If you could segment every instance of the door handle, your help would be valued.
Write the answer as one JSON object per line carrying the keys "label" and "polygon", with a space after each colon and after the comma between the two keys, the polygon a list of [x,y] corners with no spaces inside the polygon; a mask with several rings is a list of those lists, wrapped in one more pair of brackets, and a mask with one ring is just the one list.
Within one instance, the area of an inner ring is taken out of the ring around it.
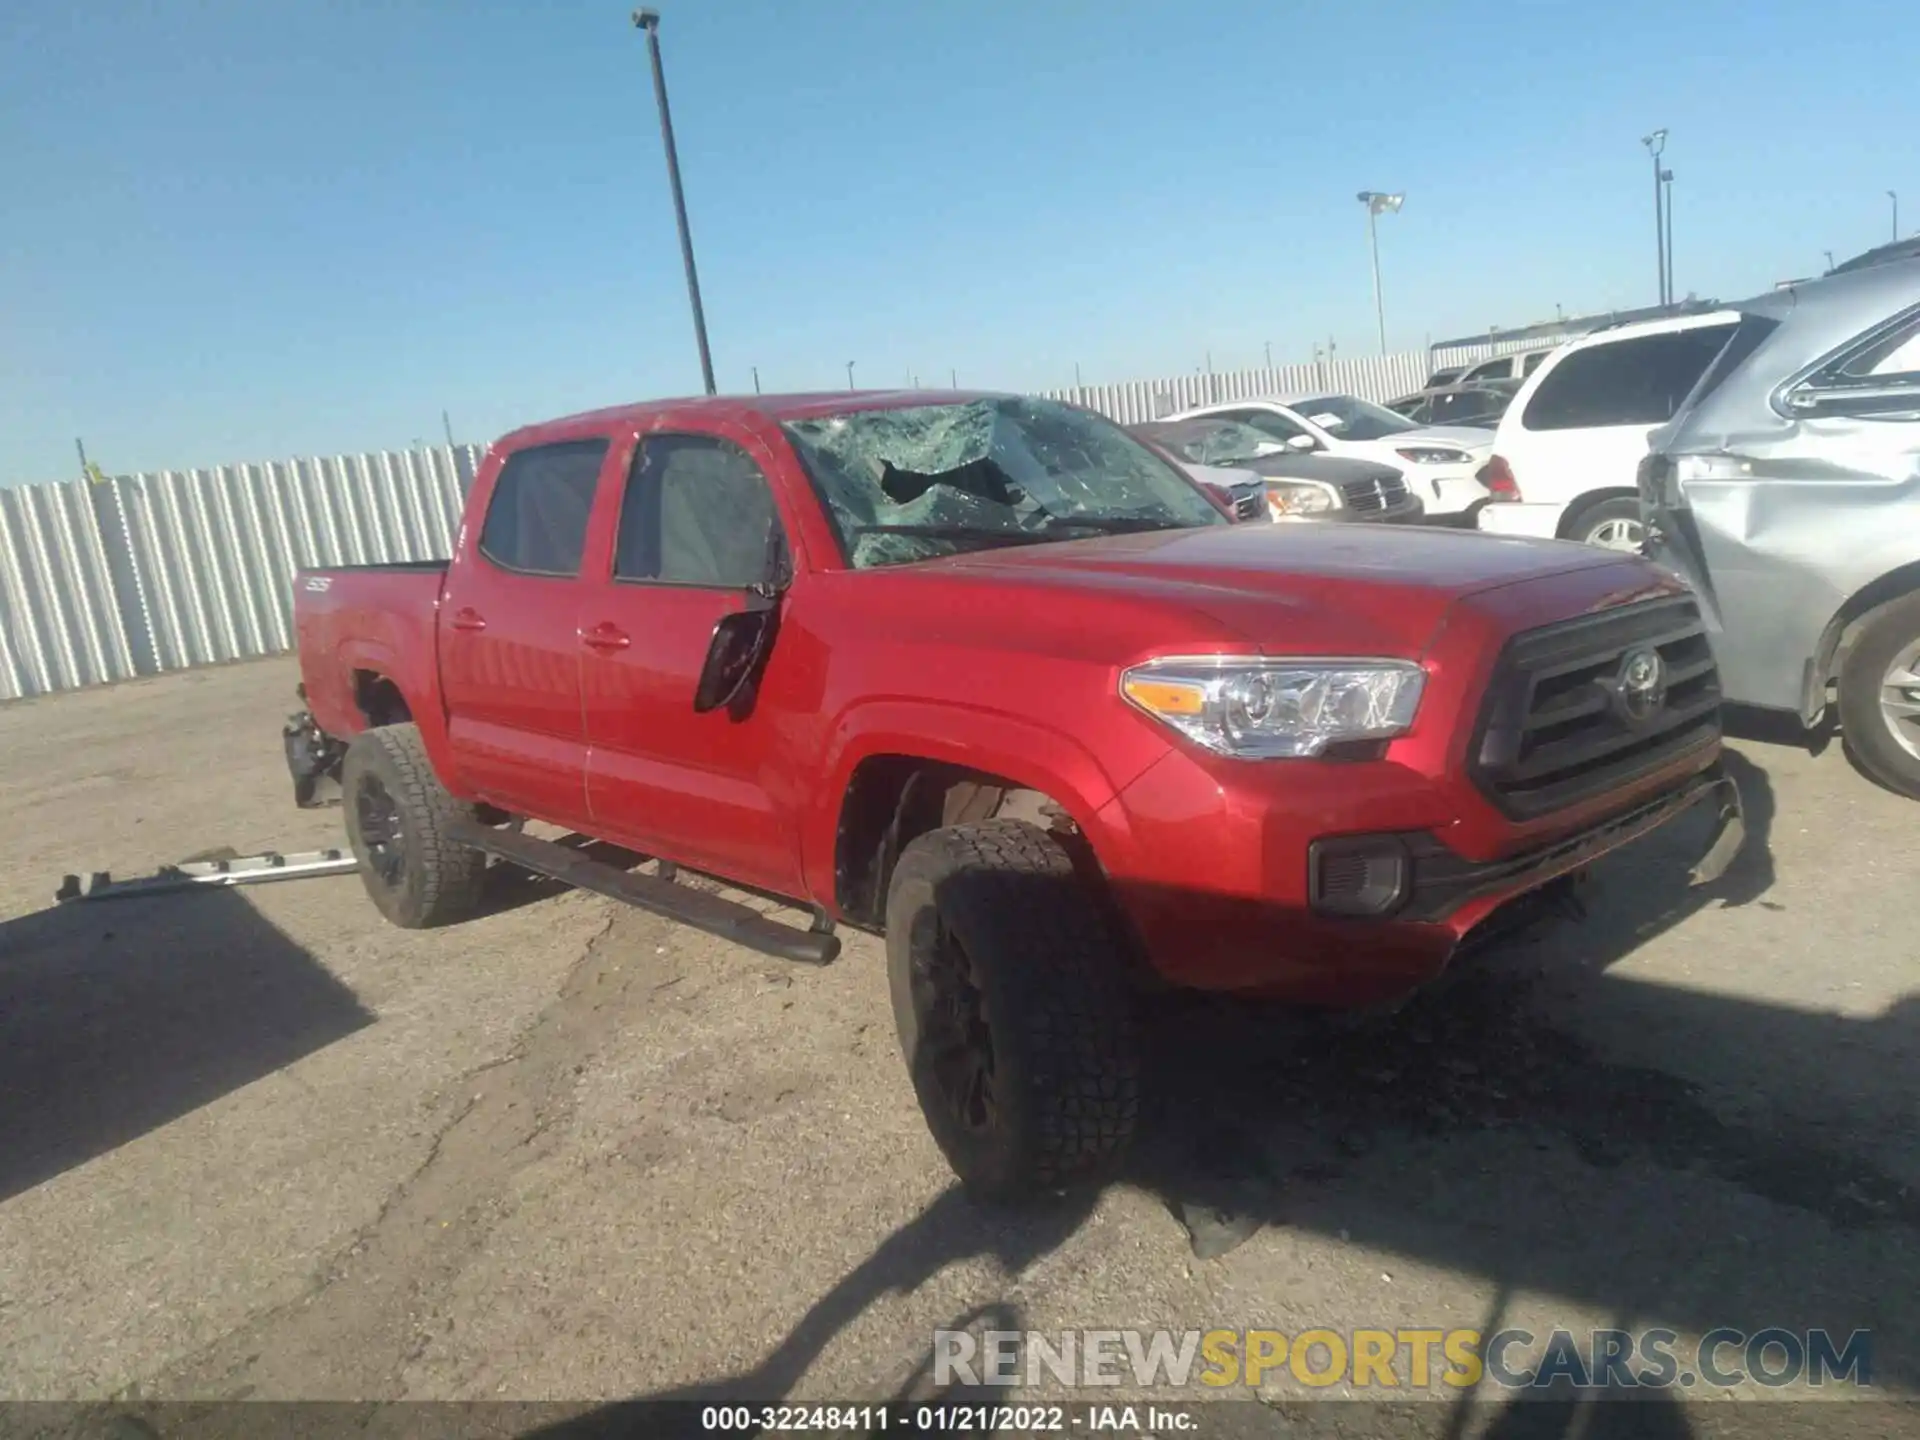
{"label": "door handle", "polygon": [[609,622],[603,622],[590,629],[579,632],[582,643],[597,650],[618,650],[627,648],[631,643],[629,635]]}
{"label": "door handle", "polygon": [[451,628],[464,631],[480,631],[486,629],[486,621],[478,612],[470,607],[463,607],[455,611],[449,622]]}

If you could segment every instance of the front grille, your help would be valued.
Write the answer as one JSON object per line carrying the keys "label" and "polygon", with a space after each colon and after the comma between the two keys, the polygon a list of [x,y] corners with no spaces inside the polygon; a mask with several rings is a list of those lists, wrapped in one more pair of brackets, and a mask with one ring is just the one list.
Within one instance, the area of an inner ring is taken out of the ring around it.
{"label": "front grille", "polygon": [[1359,513],[1375,512],[1400,506],[1408,498],[1408,488],[1403,478],[1396,476],[1390,479],[1376,480],[1355,480],[1343,482],[1341,488],[1347,508]]}
{"label": "front grille", "polygon": [[[1627,784],[1717,737],[1721,694],[1717,672],[1696,601],[1691,597],[1678,597],[1623,607],[1522,633],[1510,641],[1496,667],[1474,741],[1472,772],[1476,783],[1505,814],[1522,819],[1542,815]],[[1618,697],[1628,656],[1648,648],[1658,653],[1665,676],[1665,700],[1638,715]]]}

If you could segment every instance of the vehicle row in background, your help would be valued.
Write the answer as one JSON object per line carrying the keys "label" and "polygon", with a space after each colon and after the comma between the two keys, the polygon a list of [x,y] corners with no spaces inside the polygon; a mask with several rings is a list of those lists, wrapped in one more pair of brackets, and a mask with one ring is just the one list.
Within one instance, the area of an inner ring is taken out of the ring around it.
{"label": "vehicle row in background", "polygon": [[1494,432],[1480,427],[1419,426],[1393,411],[1351,395],[1321,393],[1254,397],[1193,408],[1165,418],[1175,420],[1210,418],[1233,420],[1254,428],[1295,452],[1374,462],[1400,469],[1428,517],[1468,525],[1491,493],[1476,475],[1492,452]]}
{"label": "vehicle row in background", "polygon": [[1437,368],[1427,380],[1424,390],[1433,390],[1463,384],[1522,380],[1531,375],[1551,352],[1553,346],[1494,357],[1474,364]]}
{"label": "vehicle row in background", "polygon": [[1434,387],[1388,402],[1387,407],[1417,425],[1461,425],[1489,428],[1495,427],[1519,388],[1518,380],[1499,380],[1455,383]]}
{"label": "vehicle row in background", "polygon": [[1299,451],[1250,426],[1227,419],[1203,418],[1149,422],[1131,427],[1131,434],[1166,452],[1195,479],[1229,496],[1238,519],[1269,518],[1275,521],[1319,521],[1403,522],[1419,520],[1425,511],[1420,498],[1412,493],[1400,469],[1370,461]]}

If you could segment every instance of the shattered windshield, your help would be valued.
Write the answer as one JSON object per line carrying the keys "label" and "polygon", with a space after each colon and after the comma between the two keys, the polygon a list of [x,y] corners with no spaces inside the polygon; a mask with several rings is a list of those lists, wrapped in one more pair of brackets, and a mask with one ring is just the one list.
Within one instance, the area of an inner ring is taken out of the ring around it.
{"label": "shattered windshield", "polygon": [[1363,441],[1376,440],[1418,428],[1403,416],[1354,396],[1330,395],[1292,404],[1291,408],[1309,422],[1341,440]]}
{"label": "shattered windshield", "polygon": [[1090,538],[1097,535],[1231,523],[1197,489],[1167,463],[1107,420],[1048,400],[1007,397],[905,408],[863,410],[787,423],[784,427],[808,469],[855,569],[910,562],[981,548]]}

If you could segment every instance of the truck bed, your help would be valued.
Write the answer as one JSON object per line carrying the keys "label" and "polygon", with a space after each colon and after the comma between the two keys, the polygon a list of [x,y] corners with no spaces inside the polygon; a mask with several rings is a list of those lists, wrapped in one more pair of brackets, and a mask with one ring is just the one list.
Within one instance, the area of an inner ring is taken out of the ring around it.
{"label": "truck bed", "polygon": [[324,731],[343,738],[358,732],[367,723],[356,698],[356,671],[371,670],[390,679],[415,702],[438,695],[435,627],[448,561],[404,561],[298,570],[294,583],[293,608],[294,627],[309,707]]}

